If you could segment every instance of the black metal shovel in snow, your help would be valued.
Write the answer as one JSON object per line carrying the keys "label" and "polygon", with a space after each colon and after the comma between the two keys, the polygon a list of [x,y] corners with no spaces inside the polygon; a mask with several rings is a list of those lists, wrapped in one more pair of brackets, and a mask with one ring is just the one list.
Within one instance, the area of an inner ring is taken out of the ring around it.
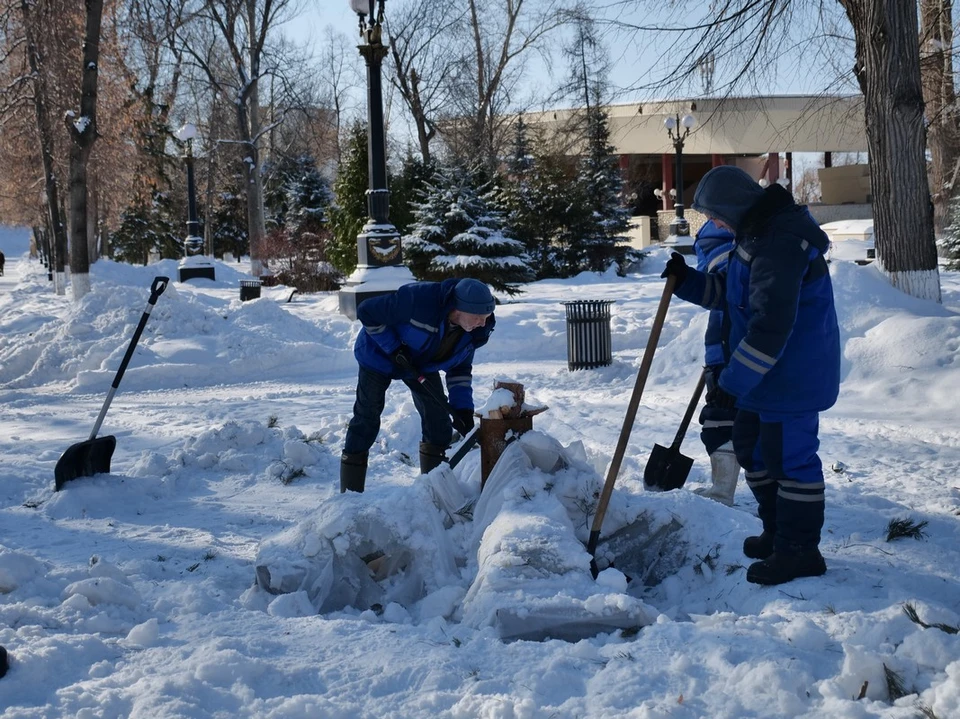
{"label": "black metal shovel in snow", "polygon": [[688,476],[694,460],[680,453],[680,447],[699,401],[705,384],[705,369],[701,374],[671,447],[655,445],[649,457],[644,473],[644,483],[648,489],[668,491],[682,487]]}
{"label": "black metal shovel in snow", "polygon": [[170,278],[158,276],[153,281],[147,305],[119,367],[116,375],[88,440],[70,446],[62,455],[55,468],[55,491],[59,491],[67,482],[79,477],[90,476],[101,473],[109,473],[111,460],[116,446],[116,438],[112,435],[97,437],[101,425],[156,301],[166,288]]}

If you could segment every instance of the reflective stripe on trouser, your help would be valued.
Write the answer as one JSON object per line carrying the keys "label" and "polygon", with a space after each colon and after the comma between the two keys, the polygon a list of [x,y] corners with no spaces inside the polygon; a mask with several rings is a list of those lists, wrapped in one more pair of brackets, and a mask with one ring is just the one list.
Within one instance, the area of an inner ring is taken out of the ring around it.
{"label": "reflective stripe on trouser", "polygon": [[733,428],[737,410],[732,408],[720,408],[707,405],[701,409],[699,421],[702,426],[700,437],[708,455],[713,454],[718,448],[732,440]]}
{"label": "reflective stripe on trouser", "polygon": [[719,407],[710,399],[713,391],[718,387],[717,378],[725,365],[711,365],[706,368],[704,377],[707,393],[707,399],[699,417],[699,421],[702,426],[700,437],[708,455],[712,454],[720,447],[732,440],[733,426],[737,411],[734,407]]}
{"label": "reflective stripe on trouser", "polygon": [[[385,394],[392,381],[390,377],[360,366],[354,411],[347,430],[343,451],[350,454],[361,454],[367,452],[376,440],[380,427],[381,417],[385,404]],[[446,408],[439,400],[444,394],[439,373],[434,372],[425,375],[425,381],[437,396],[436,400],[415,380],[403,380],[411,391],[415,405],[421,418],[422,441],[444,447],[449,446],[452,435],[451,421]]]}
{"label": "reflective stripe on trouser", "polygon": [[775,546],[778,551],[799,551],[817,546],[824,519],[824,483],[821,463],[818,454],[818,413],[768,416],[741,410],[736,415],[733,432],[733,441],[738,460],[744,468],[748,485],[758,502],[758,514],[763,523],[764,530],[775,534]]}

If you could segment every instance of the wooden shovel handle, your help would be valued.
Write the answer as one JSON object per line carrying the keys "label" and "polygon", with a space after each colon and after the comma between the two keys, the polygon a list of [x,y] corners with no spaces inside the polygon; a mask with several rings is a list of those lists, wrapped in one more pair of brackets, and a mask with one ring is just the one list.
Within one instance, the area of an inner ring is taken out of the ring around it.
{"label": "wooden shovel handle", "polygon": [[676,281],[675,275],[668,275],[650,333],[624,420],[616,449],[599,499],[590,534],[587,548],[591,556],[595,555],[603,520],[623,459],[647,378],[649,373]]}

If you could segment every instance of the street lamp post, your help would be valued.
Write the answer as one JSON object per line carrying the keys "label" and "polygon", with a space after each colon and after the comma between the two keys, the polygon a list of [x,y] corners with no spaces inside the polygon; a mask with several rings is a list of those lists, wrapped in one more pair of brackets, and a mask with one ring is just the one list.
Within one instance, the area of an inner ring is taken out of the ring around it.
{"label": "street lamp post", "polygon": [[683,191],[683,167],[682,160],[684,143],[691,130],[696,124],[695,116],[687,114],[681,118],[678,113],[676,116],[665,117],[664,124],[675,151],[675,185],[673,189],[675,216],[669,227],[670,235],[664,244],[676,245],[681,243],[681,238],[689,238],[690,233],[688,221],[684,218]]}
{"label": "street lamp post", "polygon": [[195,161],[193,153],[193,141],[197,134],[197,126],[186,122],[174,136],[181,142],[185,144],[184,158],[187,174],[188,216],[186,237],[184,241],[184,257],[179,266],[179,281],[183,282],[188,279],[199,277],[215,280],[215,267],[202,255],[203,247],[203,239],[200,235],[200,228],[197,211],[195,177]]}
{"label": "street lamp post", "polygon": [[357,307],[364,299],[394,291],[399,287],[415,279],[402,262],[400,234],[389,219],[389,193],[387,182],[381,67],[388,50],[382,39],[385,0],[349,0],[351,9],[358,15],[360,32],[363,43],[357,47],[367,66],[368,144],[368,170],[369,180],[367,194],[368,219],[357,238],[358,256],[357,269],[347,280],[339,295],[341,313],[355,320]]}

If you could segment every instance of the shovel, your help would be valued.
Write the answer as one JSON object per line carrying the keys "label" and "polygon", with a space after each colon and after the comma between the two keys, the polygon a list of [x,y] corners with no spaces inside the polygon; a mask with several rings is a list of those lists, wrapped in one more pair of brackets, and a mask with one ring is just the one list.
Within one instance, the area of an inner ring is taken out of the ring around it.
{"label": "shovel", "polygon": [[[477,443],[479,439],[479,423],[468,434],[462,438],[462,443],[452,457],[445,459],[451,468],[455,467]],[[418,372],[411,366],[403,367],[403,369],[417,375],[417,381],[424,390],[427,395],[446,410],[448,414],[452,415],[453,411],[445,397],[438,395],[432,387],[426,383],[426,377]]]}
{"label": "shovel", "polygon": [[685,482],[692,466],[694,460],[680,453],[680,448],[694,412],[699,402],[705,383],[705,369],[701,374],[672,444],[669,448],[656,444],[650,454],[644,473],[645,488],[666,491],[681,488]]}
{"label": "shovel", "polygon": [[587,548],[591,558],[590,568],[594,578],[598,577],[599,571],[595,558],[596,551],[604,516],[611,497],[614,485],[621,466],[642,394],[651,366],[655,349],[658,343],[677,277],[671,274],[667,277],[650,333],[624,420],[619,438],[597,506],[589,537]]}
{"label": "shovel", "polygon": [[116,445],[116,438],[112,436],[96,437],[101,425],[156,301],[166,288],[170,278],[158,276],[153,281],[147,305],[128,347],[88,440],[70,446],[62,455],[55,468],[55,491],[60,491],[66,482],[81,477],[110,472],[110,464]]}

